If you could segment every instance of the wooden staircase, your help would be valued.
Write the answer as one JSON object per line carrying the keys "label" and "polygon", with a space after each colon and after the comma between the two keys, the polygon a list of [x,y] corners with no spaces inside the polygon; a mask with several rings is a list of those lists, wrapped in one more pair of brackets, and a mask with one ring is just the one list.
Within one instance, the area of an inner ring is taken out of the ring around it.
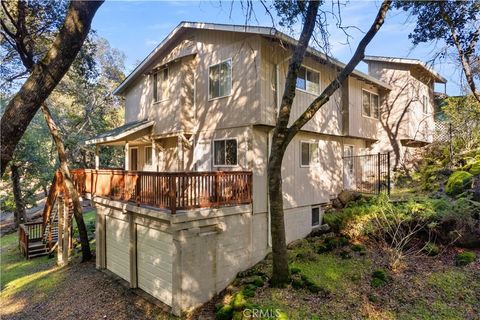
{"label": "wooden staircase", "polygon": [[56,248],[58,244],[59,230],[59,207],[64,206],[65,210],[68,210],[68,218],[71,219],[73,212],[73,204],[64,187],[62,174],[58,170],[54,177],[45,206],[42,217],[42,221],[30,222],[19,225],[19,246],[22,253],[27,259],[51,254]]}

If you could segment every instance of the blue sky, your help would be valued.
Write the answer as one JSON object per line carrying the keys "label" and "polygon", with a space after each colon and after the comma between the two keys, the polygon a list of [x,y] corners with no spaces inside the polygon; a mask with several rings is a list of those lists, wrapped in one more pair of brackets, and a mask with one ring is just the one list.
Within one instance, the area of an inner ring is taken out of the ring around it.
{"label": "blue sky", "polygon": [[[113,47],[119,49],[126,54],[127,71],[132,71],[137,64],[144,58],[167,36],[170,31],[182,21],[195,21],[234,24],[245,24],[245,14],[240,2],[234,2],[232,13],[230,14],[231,2],[213,0],[206,1],[107,1],[100,7],[93,21],[93,27],[99,35],[107,39]],[[414,47],[408,38],[408,34],[414,27],[414,21],[402,11],[392,10],[378,34],[367,48],[367,54],[416,58],[425,61],[429,61],[439,44],[424,44]],[[369,28],[377,12],[381,1],[350,1],[342,8],[341,13],[343,25],[355,26],[364,31]],[[342,31],[335,27],[333,20],[329,19],[332,23],[329,28],[332,55],[344,62],[348,61],[363,33],[355,28],[348,28],[350,45],[346,44],[346,37]],[[456,95],[460,93],[461,76],[457,67],[449,63],[435,63],[434,68],[448,79],[447,94]],[[248,24],[267,26],[272,26],[271,18],[266,13],[260,2],[254,2],[254,9],[256,17],[250,20]],[[358,68],[366,73],[366,65],[362,63]],[[280,30],[295,36],[282,28],[277,23],[276,27]],[[443,91],[443,86],[436,89]]]}

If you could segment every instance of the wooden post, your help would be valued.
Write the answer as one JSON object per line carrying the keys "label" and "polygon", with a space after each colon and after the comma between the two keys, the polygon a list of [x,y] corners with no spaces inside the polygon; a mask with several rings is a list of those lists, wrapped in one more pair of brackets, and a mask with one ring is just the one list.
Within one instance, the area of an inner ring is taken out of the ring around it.
{"label": "wooden post", "polygon": [[152,137],[152,142],[151,140],[152,146],[152,171],[158,171],[158,162],[156,148],[156,144],[154,139]]}
{"label": "wooden post", "polygon": [[125,145],[125,170],[128,171],[129,169],[129,142],[127,141]]}
{"label": "wooden post", "polygon": [[171,175],[170,178],[170,202],[171,214],[175,214],[176,212],[176,179],[177,177],[173,175]]}
{"label": "wooden post", "polygon": [[58,225],[58,243],[57,264],[62,267],[65,263],[63,245],[64,247],[63,237],[64,237],[63,233],[64,227],[63,199],[60,197],[57,198],[57,203]]}
{"label": "wooden post", "polygon": [[68,264],[69,259],[70,239],[70,218],[69,205],[64,196],[62,204],[63,204],[64,223],[63,226],[63,246],[64,264]]}
{"label": "wooden post", "polygon": [[215,205],[216,207],[218,204],[220,199],[219,190],[220,189],[219,184],[219,172],[216,172],[214,177],[214,186],[215,202],[216,202]]}
{"label": "wooden post", "polygon": [[100,161],[99,158],[99,147],[97,143],[95,146],[95,169],[98,170],[99,168]]}

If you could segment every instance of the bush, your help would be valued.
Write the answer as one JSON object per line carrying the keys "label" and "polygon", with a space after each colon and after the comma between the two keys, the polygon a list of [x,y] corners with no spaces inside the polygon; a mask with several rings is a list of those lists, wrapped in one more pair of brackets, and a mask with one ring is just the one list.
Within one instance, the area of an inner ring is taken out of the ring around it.
{"label": "bush", "polygon": [[299,274],[301,273],[301,269],[299,268],[294,267],[290,269],[291,274],[294,275]]}
{"label": "bush", "polygon": [[256,292],[257,287],[255,285],[251,284],[248,284],[242,289],[244,297],[254,297]]}
{"label": "bush", "polygon": [[464,266],[469,264],[475,261],[476,259],[476,254],[472,252],[468,252],[467,251],[460,253],[455,256],[455,262],[457,266]]}
{"label": "bush", "polygon": [[234,310],[232,306],[230,305],[225,305],[217,311],[215,315],[215,319],[218,320],[228,320],[232,319]]}
{"label": "bush", "polygon": [[425,253],[430,256],[435,256],[439,254],[440,250],[440,248],[435,244],[431,242],[429,242],[425,245],[424,249]]}
{"label": "bush", "polygon": [[237,293],[236,293],[231,303],[232,306],[234,310],[240,310],[244,308],[246,304],[246,301],[244,295],[242,291],[241,291]]}
{"label": "bush", "polygon": [[469,172],[463,171],[455,171],[449,178],[446,185],[446,189],[445,190],[448,195],[452,196],[457,195],[461,193],[465,190],[469,188],[471,184],[473,176]]}
{"label": "bush", "polygon": [[262,277],[258,276],[254,276],[250,278],[249,278],[244,281],[244,283],[249,284],[251,284],[257,287],[262,287],[264,285],[264,281]]}
{"label": "bush", "polygon": [[354,252],[356,252],[360,254],[361,255],[365,255],[366,253],[366,249],[363,245],[357,244],[355,244],[351,246],[351,250]]}
{"label": "bush", "polygon": [[340,257],[343,259],[350,259],[351,257],[350,252],[346,250],[342,250],[340,253]]}
{"label": "bush", "polygon": [[381,269],[380,269],[373,271],[372,276],[371,283],[372,287],[376,288],[381,286],[388,282],[388,276],[385,270]]}

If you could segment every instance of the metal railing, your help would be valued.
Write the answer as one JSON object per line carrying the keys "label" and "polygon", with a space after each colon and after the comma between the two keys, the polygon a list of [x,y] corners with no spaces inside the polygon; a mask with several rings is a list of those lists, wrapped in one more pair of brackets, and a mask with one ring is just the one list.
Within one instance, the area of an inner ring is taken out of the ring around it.
{"label": "metal railing", "polygon": [[362,193],[375,194],[385,193],[390,194],[391,188],[390,157],[390,152],[383,154],[382,153],[351,156],[343,156],[344,169],[343,171],[344,181],[344,189],[349,190],[357,191]]}

